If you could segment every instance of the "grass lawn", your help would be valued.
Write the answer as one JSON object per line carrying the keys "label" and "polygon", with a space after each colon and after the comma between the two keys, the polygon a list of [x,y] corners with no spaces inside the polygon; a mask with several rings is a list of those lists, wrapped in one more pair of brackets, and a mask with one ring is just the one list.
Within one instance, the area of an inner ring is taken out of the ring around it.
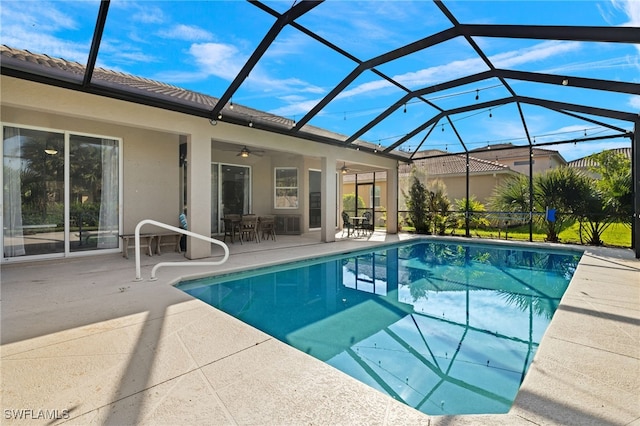
{"label": "grass lawn", "polygon": [[[625,247],[631,247],[631,228],[621,223],[614,223],[606,229],[601,238],[606,246]],[[561,232],[559,236],[562,242],[580,244],[579,224],[576,222],[569,228]]]}
{"label": "grass lawn", "polygon": [[[605,246],[631,248],[631,228],[621,223],[613,223],[603,234],[602,239]],[[577,222],[568,228],[559,233],[560,243],[580,244],[579,225]],[[494,239],[505,239],[505,234],[504,229],[470,229],[471,237],[476,237]],[[507,236],[509,240],[514,240],[529,241],[529,229],[527,224],[523,226],[515,227],[508,230]],[[533,233],[533,241],[540,242],[544,242],[547,234],[534,226]],[[446,235],[465,236],[465,229],[457,229],[453,232],[448,229]],[[404,225],[403,230],[413,231],[413,229]]]}

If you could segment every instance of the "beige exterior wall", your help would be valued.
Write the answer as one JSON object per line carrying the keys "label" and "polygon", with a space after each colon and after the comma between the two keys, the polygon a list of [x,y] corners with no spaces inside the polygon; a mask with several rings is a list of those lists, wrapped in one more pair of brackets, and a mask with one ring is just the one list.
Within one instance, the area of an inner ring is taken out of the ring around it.
{"label": "beige exterior wall", "polygon": [[[533,172],[534,174],[542,173],[553,168],[559,167],[563,165],[555,155],[534,155]],[[526,175],[529,175],[529,165],[520,163],[528,163],[528,158],[525,156],[519,159],[511,159],[507,162],[500,162],[508,166],[513,170]]]}
{"label": "beige exterior wall", "polygon": [[[211,162],[250,165],[252,169],[252,210],[258,214],[298,214],[303,217],[302,224],[303,230],[308,230],[308,170],[325,168],[335,178],[336,171],[344,161],[357,162],[391,172],[397,170],[397,161],[369,153],[337,147],[251,128],[219,122],[214,127],[204,118],[41,84],[2,75],[0,85],[2,106],[0,119],[4,123],[61,130],[122,139],[123,172],[123,232],[132,232],[139,220],[149,218],[174,225],[178,224],[177,216],[181,210],[180,191],[179,145],[181,140],[188,140],[194,150],[211,156],[210,161],[205,161],[199,156],[193,159],[197,166],[188,172],[193,181],[190,188],[194,196],[188,195],[188,201],[194,208],[189,210],[190,227],[196,232],[210,230],[210,223],[205,220],[211,213],[210,198],[201,196],[204,190],[210,190],[211,174]],[[274,167],[297,167],[299,182],[299,207],[295,209],[275,209],[273,198]],[[245,145],[251,148],[277,151],[279,155],[252,156],[246,159],[236,156],[236,152],[216,150],[216,142],[238,145],[238,149]],[[205,257],[207,250],[203,245],[193,257]],[[331,240],[332,229],[322,234],[327,241]],[[335,219],[323,223],[337,223]],[[331,218],[338,212],[330,212]],[[323,158],[331,160],[322,162]]]}
{"label": "beige exterior wall", "polygon": [[[485,151],[471,153],[474,157],[497,162],[507,166],[512,170],[522,174],[529,175],[529,159],[528,150],[522,153],[508,150],[498,150],[494,152]],[[550,169],[562,166],[566,164],[562,161],[560,156],[552,152],[534,153],[533,173],[542,173]]]}
{"label": "beige exterior wall", "polygon": [[[492,195],[494,188],[502,183],[509,175],[505,173],[496,173],[495,175],[491,174],[484,174],[470,175],[469,182],[469,194],[488,207],[489,199]],[[449,176],[445,178],[440,178],[446,186],[449,200],[453,203],[458,199],[462,199],[466,198],[466,175],[459,176]],[[428,178],[429,183],[436,179]]]}
{"label": "beige exterior wall", "polygon": [[[495,187],[502,184],[508,177],[514,175],[513,173],[495,173],[497,174],[470,175],[470,196],[474,195],[477,200],[485,205],[489,209],[489,201]],[[457,199],[466,198],[466,175],[457,176],[437,177],[427,179],[427,184],[431,184],[434,181],[439,179],[446,185],[447,195],[453,205]],[[351,182],[343,184],[343,192],[347,194],[355,192],[355,184]],[[381,186],[381,190],[384,195],[382,200],[386,200],[387,185],[385,181],[380,181],[375,184]],[[406,210],[404,197],[401,190],[399,195],[400,201],[399,210]],[[408,181],[406,178],[400,181]],[[408,187],[403,190],[407,191]]]}
{"label": "beige exterior wall", "polygon": [[122,139],[123,174],[123,214],[122,221],[124,233],[132,233],[140,220],[151,219],[178,226],[178,215],[180,211],[179,189],[178,136],[155,131],[55,114],[3,106],[0,118],[4,124],[22,125]]}

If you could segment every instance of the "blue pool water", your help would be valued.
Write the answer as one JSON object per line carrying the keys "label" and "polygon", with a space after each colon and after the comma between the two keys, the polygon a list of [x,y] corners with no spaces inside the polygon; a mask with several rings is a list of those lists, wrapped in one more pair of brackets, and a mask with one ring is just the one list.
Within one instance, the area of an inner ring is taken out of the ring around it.
{"label": "blue pool water", "polygon": [[255,271],[184,282],[178,288],[319,359],[363,382],[425,413],[432,415],[505,413],[509,410],[544,333],[577,266],[581,253],[565,251],[540,251],[494,245],[445,243],[422,240],[417,242],[278,266]]}

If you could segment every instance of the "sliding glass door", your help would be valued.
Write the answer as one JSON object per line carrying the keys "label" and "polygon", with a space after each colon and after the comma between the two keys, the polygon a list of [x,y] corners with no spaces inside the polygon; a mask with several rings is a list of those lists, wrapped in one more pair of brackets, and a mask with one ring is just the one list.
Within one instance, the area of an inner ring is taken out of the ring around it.
{"label": "sliding glass door", "polygon": [[4,257],[8,258],[48,253],[64,253],[65,248],[64,227],[64,157],[65,135],[60,133],[10,127],[4,127],[3,132],[3,229]]}
{"label": "sliding glass door", "polygon": [[71,135],[69,147],[70,215],[70,251],[81,251],[114,248],[118,248],[119,210],[118,196],[119,192],[119,178],[118,170],[119,162],[118,141],[84,136]]}
{"label": "sliding glass door", "polygon": [[3,258],[43,255],[63,255],[71,252],[117,248],[120,218],[119,207],[119,141],[43,130],[3,126]]}
{"label": "sliding glass door", "polygon": [[212,221],[211,226],[213,234],[223,233],[222,220],[225,214],[247,214],[251,212],[251,168],[246,166],[212,163]]}

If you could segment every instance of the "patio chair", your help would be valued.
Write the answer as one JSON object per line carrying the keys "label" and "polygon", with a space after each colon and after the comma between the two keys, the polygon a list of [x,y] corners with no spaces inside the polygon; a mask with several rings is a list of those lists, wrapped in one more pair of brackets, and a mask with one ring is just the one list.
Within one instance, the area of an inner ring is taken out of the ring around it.
{"label": "patio chair", "polygon": [[347,232],[347,236],[349,237],[350,236],[352,231],[354,231],[354,226],[351,222],[349,215],[344,211],[341,213],[343,222],[342,233],[342,237],[344,234],[346,228]]}
{"label": "patio chair", "polygon": [[223,220],[224,226],[224,231],[223,242],[226,242],[226,238],[230,237],[232,243],[234,243],[235,236],[239,236],[239,231],[241,220],[241,215],[237,214],[229,214],[224,216]]}
{"label": "patio chair", "polygon": [[240,236],[240,242],[247,241],[255,240],[256,242],[260,242],[258,231],[258,216],[252,214],[248,215],[243,215],[241,219],[239,232]]}
{"label": "patio chair", "polygon": [[363,231],[373,233],[374,229],[374,226],[372,218],[372,214],[370,211],[366,211],[362,216],[366,218],[362,221],[361,228]]}
{"label": "patio chair", "polygon": [[261,216],[259,221],[261,234],[261,239],[263,240],[271,238],[276,242],[275,223],[275,216]]}

